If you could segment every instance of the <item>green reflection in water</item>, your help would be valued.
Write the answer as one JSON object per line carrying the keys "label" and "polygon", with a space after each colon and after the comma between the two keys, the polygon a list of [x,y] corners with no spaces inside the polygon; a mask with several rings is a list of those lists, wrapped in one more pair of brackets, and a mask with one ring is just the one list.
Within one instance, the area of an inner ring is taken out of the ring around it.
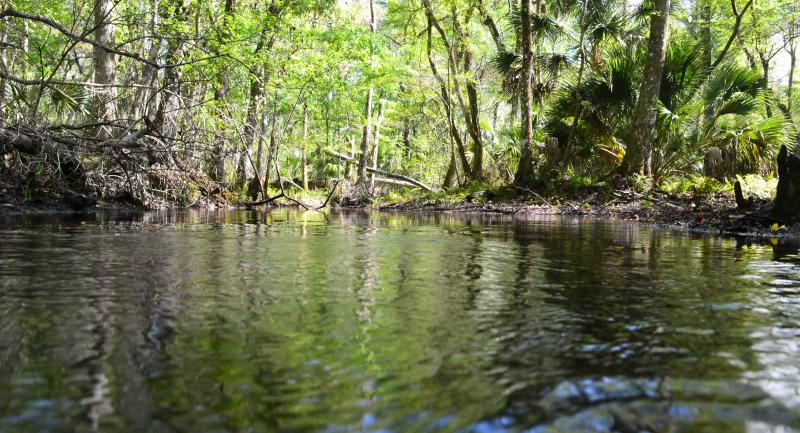
{"label": "green reflection in water", "polygon": [[278,210],[271,212],[163,212],[110,216],[106,214],[5,220],[0,226],[0,432],[59,431],[158,432],[521,431],[532,428],[541,431],[760,431],[781,425],[798,428],[800,317],[800,274],[792,248],[756,246],[719,238],[684,236],[631,223],[605,220]]}

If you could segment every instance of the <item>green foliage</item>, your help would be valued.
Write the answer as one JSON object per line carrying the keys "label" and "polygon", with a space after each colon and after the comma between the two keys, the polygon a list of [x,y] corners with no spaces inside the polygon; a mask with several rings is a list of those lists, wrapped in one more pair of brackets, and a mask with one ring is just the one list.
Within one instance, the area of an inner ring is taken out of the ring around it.
{"label": "green foliage", "polygon": [[[7,43],[5,70],[16,79],[6,82],[3,116],[11,123],[31,123],[64,132],[59,143],[80,167],[87,167],[94,186],[142,184],[142,188],[198,195],[200,179],[165,184],[163,177],[182,171],[212,175],[220,159],[226,170],[220,189],[242,192],[248,183],[245,160],[260,161],[260,175],[275,179],[274,161],[285,178],[301,177],[301,148],[305,148],[311,183],[344,177],[348,165],[330,152],[359,157],[368,90],[374,91],[371,118],[375,127],[379,100],[386,101],[376,161],[379,168],[411,176],[432,185],[441,186],[454,155],[458,165],[454,183],[464,187],[428,199],[449,200],[472,192],[471,173],[478,147],[467,126],[477,124],[483,160],[480,189],[511,183],[521,155],[520,102],[522,67],[520,48],[521,15],[511,4],[473,0],[443,0],[432,3],[433,18],[438,24],[428,41],[428,18],[418,2],[395,0],[374,3],[377,29],[371,30],[368,4],[312,0],[265,2],[242,0],[229,12],[224,1],[172,0],[150,2],[114,1],[114,48],[173,66],[159,69],[148,83],[147,65],[128,56],[115,56],[115,83],[95,83],[94,48],[36,21],[20,21],[3,27]],[[671,17],[671,36],[662,76],[652,158],[652,177],[644,185],[668,179],[674,189],[702,193],[717,186],[699,178],[704,151],[712,146],[735,151],[739,174],[770,175],[778,147],[799,142],[800,100],[796,88],[790,96],[785,67],[790,42],[799,40],[800,16],[796,2],[776,0],[754,3],[731,47],[713,68],[706,58],[717,59],[731,31],[734,18],[727,2],[712,0],[710,20],[700,16],[697,2],[674,2]],[[631,124],[642,79],[652,2],[646,0],[633,10],[616,0],[550,0],[532,17],[534,80],[533,87],[534,160],[543,165],[547,137],[557,138],[570,166],[549,167],[551,172],[568,173],[566,188],[585,189],[617,168],[630,141]],[[170,94],[178,97],[175,138],[150,134],[146,143],[111,152],[96,138],[97,94],[112,87],[115,95],[115,140],[164,114],[159,106]],[[14,1],[14,9],[48,18],[77,33],[94,39],[92,5],[65,1]],[[58,158],[30,158],[30,171]],[[167,87],[167,71],[177,72],[178,84]],[[711,41],[701,39],[703,25],[710,29]],[[391,197],[414,195],[409,191],[399,191]],[[464,144],[460,151],[453,134]]]}
{"label": "green foliage", "polygon": [[691,193],[697,196],[705,196],[722,191],[732,191],[732,185],[726,182],[721,182],[715,179],[703,176],[695,175],[673,178],[666,181],[661,184],[661,189],[672,194]]}

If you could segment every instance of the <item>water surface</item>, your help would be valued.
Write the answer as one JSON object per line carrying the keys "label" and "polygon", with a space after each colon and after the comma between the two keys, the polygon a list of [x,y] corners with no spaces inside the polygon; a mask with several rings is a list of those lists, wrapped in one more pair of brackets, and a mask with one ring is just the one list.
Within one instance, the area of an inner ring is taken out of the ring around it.
{"label": "water surface", "polygon": [[792,246],[750,245],[740,240],[682,235],[623,221],[564,218],[523,218],[443,215],[276,211],[270,212],[159,212],[128,216],[35,217],[0,221],[0,432],[458,432],[643,431],[788,432],[800,428],[800,262]]}

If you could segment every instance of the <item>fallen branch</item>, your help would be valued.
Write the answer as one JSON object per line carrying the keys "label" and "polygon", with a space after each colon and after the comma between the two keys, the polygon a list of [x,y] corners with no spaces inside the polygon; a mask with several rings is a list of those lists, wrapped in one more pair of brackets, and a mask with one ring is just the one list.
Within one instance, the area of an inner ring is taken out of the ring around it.
{"label": "fallen branch", "polygon": [[274,167],[278,177],[279,186],[281,191],[281,195],[285,198],[291,201],[307,210],[310,210],[310,207],[300,201],[293,198],[287,195],[284,188],[283,183],[284,178],[280,174],[280,169],[278,165],[277,158],[277,154],[273,158]]}
{"label": "fallen branch", "polygon": [[326,199],[322,205],[318,207],[315,208],[315,210],[321,209],[325,207],[326,207],[332,196],[335,192],[338,186],[341,181],[341,179],[340,179],[335,182],[335,183],[331,189]]}
{"label": "fallen branch", "polygon": [[519,189],[525,192],[527,192],[534,195],[541,200],[548,206],[553,206],[551,203],[542,196],[536,192],[528,188],[521,187],[516,185],[513,185],[514,188]]}
{"label": "fallen branch", "polygon": [[[433,189],[425,184],[417,180],[407,176],[389,172],[375,168],[370,167],[366,167],[366,170],[371,173],[394,179],[403,181],[429,192],[433,192]],[[353,161],[354,158],[328,149],[328,153],[335,157],[348,161]]]}
{"label": "fallen branch", "polygon": [[267,199],[257,201],[245,202],[241,204],[245,206],[247,207],[251,207],[263,205],[268,204],[280,198],[285,197],[284,193],[280,193],[275,196],[267,198]]}
{"label": "fallen branch", "polygon": [[393,185],[404,187],[415,186],[417,185],[415,185],[403,180],[386,178],[376,177],[374,178],[375,182],[384,184]]}
{"label": "fallen branch", "polygon": [[326,198],[323,204],[319,206],[311,208],[301,202],[286,195],[282,192],[273,197],[268,198],[263,200],[241,203],[244,207],[251,207],[263,205],[268,204],[276,200],[281,198],[285,198],[303,207],[307,210],[317,210],[325,208],[328,204],[330,200],[335,192],[341,180],[337,180],[331,189]]}

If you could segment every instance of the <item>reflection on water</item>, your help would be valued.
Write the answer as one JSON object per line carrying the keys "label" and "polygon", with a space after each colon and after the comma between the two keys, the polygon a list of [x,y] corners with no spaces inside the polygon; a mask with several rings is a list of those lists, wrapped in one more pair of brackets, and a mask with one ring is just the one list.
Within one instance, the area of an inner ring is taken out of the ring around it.
{"label": "reflection on water", "polygon": [[729,239],[683,236],[626,222],[561,218],[466,217],[450,215],[275,211],[271,212],[158,212],[143,214],[0,220],[0,432],[443,432],[664,431],[782,432],[800,428],[800,262],[792,247],[749,245]]}

